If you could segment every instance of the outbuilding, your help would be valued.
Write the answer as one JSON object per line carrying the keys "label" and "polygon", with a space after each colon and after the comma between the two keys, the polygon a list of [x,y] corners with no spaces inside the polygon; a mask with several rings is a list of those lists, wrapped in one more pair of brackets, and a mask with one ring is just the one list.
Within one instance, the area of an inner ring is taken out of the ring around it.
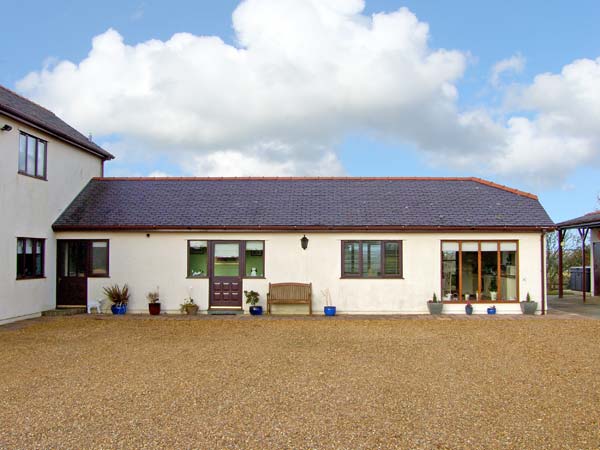
{"label": "outbuilding", "polygon": [[[313,311],[323,311],[325,291],[329,293],[340,314],[425,313],[433,295],[444,302],[444,313],[464,313],[465,302],[470,301],[478,314],[495,304],[499,313],[520,313],[519,303],[529,294],[542,314],[546,311],[545,292],[545,234],[555,226],[535,195],[476,178],[93,178],[53,225],[58,248],[57,306],[84,306],[88,299],[101,298],[104,286],[127,283],[131,290],[129,312],[147,312],[146,293],[159,288],[164,311],[176,313],[186,297],[193,297],[203,312],[244,312],[243,290],[257,290],[264,306],[269,283],[288,282],[313,283]],[[274,312],[300,312],[304,306],[274,305]]]}

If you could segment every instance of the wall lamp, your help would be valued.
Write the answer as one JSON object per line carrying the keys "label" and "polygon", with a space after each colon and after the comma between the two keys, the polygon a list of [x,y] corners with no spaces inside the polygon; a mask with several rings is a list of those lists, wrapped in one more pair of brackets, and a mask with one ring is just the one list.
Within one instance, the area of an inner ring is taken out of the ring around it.
{"label": "wall lamp", "polygon": [[301,246],[303,250],[306,250],[308,246],[309,240],[306,236],[305,234],[301,239],[300,242],[301,242]]}
{"label": "wall lamp", "polygon": [[11,131],[13,127],[11,125],[7,124],[5,124],[0,130],[3,131],[7,132]]}

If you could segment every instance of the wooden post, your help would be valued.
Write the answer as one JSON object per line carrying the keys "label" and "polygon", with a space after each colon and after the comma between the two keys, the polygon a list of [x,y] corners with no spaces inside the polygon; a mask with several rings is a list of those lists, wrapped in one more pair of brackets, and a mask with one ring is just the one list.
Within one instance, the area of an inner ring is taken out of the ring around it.
{"label": "wooden post", "polygon": [[585,243],[589,230],[588,228],[580,228],[578,229],[582,242],[582,267],[583,265],[582,281],[583,303],[586,303],[586,264]]}
{"label": "wooden post", "polygon": [[558,236],[558,297],[562,299],[564,295],[563,288],[563,251],[564,237],[566,230],[561,230],[557,230]]}

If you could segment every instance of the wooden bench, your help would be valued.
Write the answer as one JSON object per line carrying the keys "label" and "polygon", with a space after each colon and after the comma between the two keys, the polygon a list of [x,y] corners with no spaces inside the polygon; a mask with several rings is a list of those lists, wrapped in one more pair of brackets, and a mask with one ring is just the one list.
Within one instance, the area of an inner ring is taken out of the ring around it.
{"label": "wooden bench", "polygon": [[269,291],[267,295],[267,313],[271,315],[271,304],[307,304],[309,308],[309,315],[312,315],[312,283],[307,284],[299,283],[269,283]]}

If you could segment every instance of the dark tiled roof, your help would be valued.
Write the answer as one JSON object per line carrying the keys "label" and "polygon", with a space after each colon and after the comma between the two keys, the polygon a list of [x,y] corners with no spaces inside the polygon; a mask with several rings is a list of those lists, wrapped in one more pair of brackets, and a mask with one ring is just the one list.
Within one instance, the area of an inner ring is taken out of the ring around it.
{"label": "dark tiled roof", "polygon": [[91,141],[82,134],[70,126],[50,111],[43,107],[21,96],[0,85],[0,112],[24,121],[28,122],[37,127],[66,141],[84,148],[84,149],[105,159],[114,159],[113,155]]}
{"label": "dark tiled roof", "polygon": [[594,211],[583,216],[568,220],[557,224],[557,228],[576,228],[580,226],[583,227],[589,226],[600,227],[600,211]]}
{"label": "dark tiled roof", "polygon": [[189,228],[206,229],[220,228],[265,229],[368,228],[372,229],[487,228],[552,228],[554,224],[535,196],[476,179],[336,178],[257,178],[147,179],[99,178],[90,182],[54,224],[54,229],[115,229],[122,228],[143,229],[160,228],[183,229]]}

